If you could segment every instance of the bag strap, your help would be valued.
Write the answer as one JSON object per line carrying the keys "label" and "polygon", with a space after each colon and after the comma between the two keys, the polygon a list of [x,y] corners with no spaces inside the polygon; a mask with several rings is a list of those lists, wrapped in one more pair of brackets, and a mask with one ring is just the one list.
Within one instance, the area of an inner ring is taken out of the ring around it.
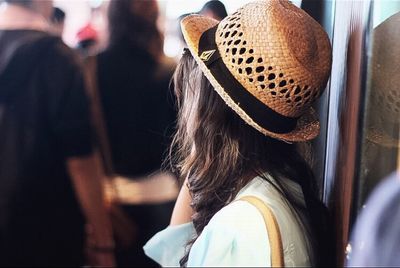
{"label": "bag strap", "polygon": [[271,267],[284,267],[283,248],[281,235],[278,223],[271,209],[260,198],[253,196],[243,196],[239,200],[248,202],[257,208],[262,215],[267,229],[271,251]]}
{"label": "bag strap", "polygon": [[97,70],[97,56],[89,56],[84,59],[84,72],[86,84],[86,93],[90,101],[90,109],[92,122],[94,129],[97,142],[102,160],[102,167],[106,178],[105,185],[106,188],[111,190],[109,198],[109,203],[119,203],[119,193],[114,181],[115,176],[111,154],[111,148],[109,142],[107,130],[98,89]]}
{"label": "bag strap", "polygon": [[88,97],[90,101],[90,106],[91,112],[92,122],[95,132],[96,138],[99,148],[103,162],[104,170],[106,175],[113,175],[113,165],[111,155],[111,148],[110,146],[102,108],[98,89],[97,76],[97,60],[96,56],[90,56],[85,59],[84,64],[85,68],[86,88],[86,92]]}

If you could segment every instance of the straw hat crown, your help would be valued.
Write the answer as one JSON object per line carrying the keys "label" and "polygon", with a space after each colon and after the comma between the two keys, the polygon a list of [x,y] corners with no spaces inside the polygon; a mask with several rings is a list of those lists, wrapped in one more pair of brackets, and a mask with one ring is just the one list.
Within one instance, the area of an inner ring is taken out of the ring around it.
{"label": "straw hat crown", "polygon": [[400,123],[400,79],[399,75],[400,71],[400,51],[399,47],[400,37],[400,13],[397,13],[386,20],[373,30],[373,47],[371,81],[370,80],[372,100],[375,102],[375,112],[379,112],[383,120],[393,123]]}
{"label": "straw hat crown", "polygon": [[373,142],[387,147],[398,148],[400,145],[399,141],[400,131],[400,79],[399,75],[400,71],[400,50],[399,46],[400,38],[400,12],[387,19],[373,30],[373,37],[371,67],[369,71],[370,79],[368,82],[370,92],[369,100],[366,107],[366,128],[367,126],[366,138]]}
{"label": "straw hat crown", "polygon": [[[247,4],[220,22],[198,15],[187,16],[181,23],[183,34],[190,50],[205,75],[225,102],[249,124],[264,134],[286,141],[301,141],[313,139],[319,132],[319,123],[310,105],[322,94],[328,80],[331,68],[332,58],[331,46],[327,35],[321,26],[306,13],[286,0],[265,0]],[[204,50],[204,38],[210,41],[209,30],[213,30],[211,43],[215,42],[217,53],[231,76],[254,98],[273,113],[291,120],[296,120],[294,129],[274,131],[256,121],[247,107],[243,107],[242,103],[231,97],[237,93],[232,91],[210,66],[216,61],[213,57],[214,49]]]}
{"label": "straw hat crown", "polygon": [[321,93],[325,86],[330,73],[331,59],[331,50],[329,41],[325,33],[320,26],[303,11],[286,1],[273,0],[250,3],[223,20],[218,27],[216,39],[224,63],[238,81],[255,96],[274,110],[283,115],[293,117],[300,116]]}

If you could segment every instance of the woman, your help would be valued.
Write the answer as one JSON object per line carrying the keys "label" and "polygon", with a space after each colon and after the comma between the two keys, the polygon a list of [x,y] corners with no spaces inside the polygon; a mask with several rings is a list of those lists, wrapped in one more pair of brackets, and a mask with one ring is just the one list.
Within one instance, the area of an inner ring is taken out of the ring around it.
{"label": "woman", "polygon": [[155,265],[143,252],[142,246],[153,235],[167,226],[178,192],[175,177],[169,173],[160,172],[163,157],[167,152],[170,145],[176,114],[172,100],[172,93],[169,89],[169,81],[173,73],[173,65],[169,65],[165,60],[162,50],[163,38],[157,27],[158,11],[157,1],[114,0],[109,3],[108,18],[110,35],[108,47],[97,56],[98,84],[111,154],[113,173],[116,177],[114,184],[118,194],[117,201],[121,204],[123,209],[137,228],[136,236],[133,232],[122,234],[129,240],[123,248],[117,241],[117,262],[119,266],[132,266],[147,267]]}
{"label": "woman", "polygon": [[284,265],[289,266],[321,265],[327,263],[327,224],[324,207],[318,199],[313,176],[310,168],[297,151],[294,142],[307,141],[316,137],[319,131],[319,124],[310,106],[323,90],[329,77],[331,65],[331,49],[327,35],[319,25],[304,12],[287,1],[274,1],[251,2],[220,22],[198,15],[187,16],[182,22],[182,30],[191,53],[185,52],[175,74],[176,92],[180,106],[178,129],[175,139],[176,158],[181,177],[186,179],[175,208],[170,227],[154,236],[145,246],[145,252],[163,266],[269,266],[273,265],[269,236],[263,216],[252,203],[239,199],[250,196],[256,197],[272,210],[277,222],[282,241]]}

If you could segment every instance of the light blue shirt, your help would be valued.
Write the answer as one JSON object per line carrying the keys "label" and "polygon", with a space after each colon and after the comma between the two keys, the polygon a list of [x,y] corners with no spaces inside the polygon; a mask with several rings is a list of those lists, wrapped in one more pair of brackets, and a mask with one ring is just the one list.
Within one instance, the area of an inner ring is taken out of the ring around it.
{"label": "light blue shirt", "polygon": [[[268,233],[261,213],[252,205],[244,201],[235,201],[224,207],[214,215],[195,242],[190,251],[187,266],[192,267],[216,266],[233,267],[243,267],[247,266],[258,267],[271,266],[270,257],[271,252],[268,237]],[[240,191],[235,200],[250,195],[260,198],[269,206],[274,213],[280,228],[283,244],[285,266],[310,266],[309,246],[303,230],[296,217],[281,194],[269,182],[257,176],[244,188]],[[144,247],[145,253],[164,267],[174,267],[179,266],[179,260],[184,256],[186,243],[196,235],[192,222],[176,226],[171,226],[156,234]],[[299,186],[291,184],[298,192]]]}

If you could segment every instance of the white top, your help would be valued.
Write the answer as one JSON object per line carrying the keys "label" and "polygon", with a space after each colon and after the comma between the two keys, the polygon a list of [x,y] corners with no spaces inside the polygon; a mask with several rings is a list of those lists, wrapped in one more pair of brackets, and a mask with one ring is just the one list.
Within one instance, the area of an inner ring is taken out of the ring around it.
{"label": "white top", "polygon": [[[214,266],[236,267],[253,266],[271,266],[270,257],[270,248],[266,226],[261,213],[252,205],[244,201],[238,201],[228,204],[215,214],[191,248],[187,265],[191,267]],[[286,267],[301,266],[310,266],[312,258],[309,254],[309,244],[303,227],[298,223],[297,218],[287,203],[286,199],[271,184],[261,177],[256,177],[238,193],[235,200],[239,199],[244,196],[255,196],[261,199],[271,208],[278,222],[282,238],[284,254],[284,262]],[[179,266],[179,261],[184,255],[186,243],[194,236],[195,232],[192,222],[176,226],[171,226],[156,234],[144,247],[146,254],[163,266]],[[303,200],[301,188],[293,182],[285,180],[285,186]],[[272,177],[267,177],[272,181]]]}

